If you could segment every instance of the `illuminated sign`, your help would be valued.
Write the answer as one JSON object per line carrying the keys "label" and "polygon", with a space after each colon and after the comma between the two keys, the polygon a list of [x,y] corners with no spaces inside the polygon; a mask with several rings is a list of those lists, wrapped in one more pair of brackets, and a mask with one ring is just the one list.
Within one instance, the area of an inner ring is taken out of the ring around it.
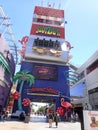
{"label": "illuminated sign", "polygon": [[58,94],[58,90],[55,90],[51,88],[53,87],[49,86],[45,88],[32,87],[31,93],[32,92],[36,92],[34,93],[38,92],[42,93],[43,91],[45,93]]}
{"label": "illuminated sign", "polygon": [[49,37],[62,38],[64,39],[65,37],[65,33],[64,28],[60,27],[62,28],[58,27],[50,26],[47,26],[39,24],[32,24],[32,25],[31,29],[30,34],[33,35],[45,36]]}
{"label": "illuminated sign", "polygon": [[36,34],[41,34],[55,36],[60,37],[60,31],[56,28],[55,28],[48,26],[49,27],[45,26],[47,27],[43,26],[38,26],[37,31],[36,29]]}

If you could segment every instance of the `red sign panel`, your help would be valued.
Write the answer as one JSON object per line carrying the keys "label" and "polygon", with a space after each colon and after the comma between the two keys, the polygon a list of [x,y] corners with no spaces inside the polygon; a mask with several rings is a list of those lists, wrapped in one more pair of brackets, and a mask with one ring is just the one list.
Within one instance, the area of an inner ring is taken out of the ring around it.
{"label": "red sign panel", "polygon": [[40,7],[36,6],[34,12],[34,14],[46,16],[55,17],[60,18],[64,18],[64,10],[55,9],[51,8]]}
{"label": "red sign panel", "polygon": [[51,26],[47,26],[39,24],[32,24],[32,26],[30,34],[33,35],[45,36],[52,37],[56,37],[59,38],[57,37],[61,38],[65,38],[65,33],[64,28],[55,27]]}
{"label": "red sign panel", "polygon": [[54,94],[58,94],[58,90],[55,90],[51,88],[53,87],[49,86],[45,88],[32,87],[32,90],[30,91],[35,92],[40,92],[41,94],[41,92]]}

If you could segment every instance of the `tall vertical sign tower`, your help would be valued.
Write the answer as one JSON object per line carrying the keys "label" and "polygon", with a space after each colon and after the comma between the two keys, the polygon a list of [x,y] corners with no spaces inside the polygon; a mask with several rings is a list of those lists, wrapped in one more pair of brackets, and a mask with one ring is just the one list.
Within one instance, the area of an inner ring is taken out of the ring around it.
{"label": "tall vertical sign tower", "polygon": [[[69,102],[70,96],[70,89],[67,83],[67,79],[65,77],[64,72],[69,70],[69,68],[67,64],[69,55],[68,51],[66,51],[62,50],[62,45],[65,41],[65,35],[64,16],[64,10],[55,9],[50,7],[44,7],[36,6],[34,10],[33,19],[29,37],[26,45],[24,58],[21,65],[21,70],[19,71],[29,71],[31,75],[35,76],[35,83],[30,87],[27,82],[25,82],[23,87],[22,94],[22,101],[24,97],[25,98],[29,98],[31,101],[42,102],[54,102],[56,111],[59,107],[65,107],[61,105],[61,100],[62,96],[65,100]],[[24,106],[23,105],[23,110],[28,111],[28,109]],[[17,107],[18,106],[14,107],[17,108]]]}
{"label": "tall vertical sign tower", "polygon": [[[65,41],[65,34],[64,17],[64,10],[60,10],[51,8],[48,7],[48,8],[36,6],[34,12],[32,26],[31,28],[29,40],[27,45],[26,50],[25,56],[26,60],[31,59],[35,59],[35,57],[38,59],[42,60],[42,59],[47,61],[48,62],[53,62],[53,61],[57,63],[58,62],[65,65],[68,60],[68,52],[62,50],[62,45]],[[32,40],[32,44],[31,42]]]}

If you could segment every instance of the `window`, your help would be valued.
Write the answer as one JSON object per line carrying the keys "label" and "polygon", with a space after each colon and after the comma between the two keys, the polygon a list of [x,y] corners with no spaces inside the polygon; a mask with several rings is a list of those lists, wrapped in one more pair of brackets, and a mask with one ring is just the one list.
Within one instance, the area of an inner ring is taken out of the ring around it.
{"label": "window", "polygon": [[90,65],[87,69],[87,74],[88,74],[94,70],[98,67],[98,60],[95,61],[95,62]]}
{"label": "window", "polygon": [[43,19],[37,19],[37,22],[43,23]]}
{"label": "window", "polygon": [[79,77],[79,80],[83,78],[84,78],[85,74],[84,75],[84,71],[80,73],[78,79]]}
{"label": "window", "polygon": [[93,109],[97,110],[96,109],[98,110],[98,87],[96,88],[95,88],[91,90],[88,91],[89,96],[89,100],[91,106],[92,104]]}

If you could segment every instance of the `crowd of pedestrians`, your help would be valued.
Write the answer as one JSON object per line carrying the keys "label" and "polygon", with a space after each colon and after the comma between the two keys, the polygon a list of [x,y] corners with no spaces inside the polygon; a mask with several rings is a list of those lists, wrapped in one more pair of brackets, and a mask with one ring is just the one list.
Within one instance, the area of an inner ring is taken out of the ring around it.
{"label": "crowd of pedestrians", "polygon": [[[58,124],[61,120],[61,116],[56,112],[52,112],[54,113],[45,113],[47,118],[47,122],[49,123],[49,127],[50,129],[53,125],[54,124],[57,129],[58,125]],[[73,112],[73,113],[68,112],[70,113],[65,114],[65,121],[72,122],[80,121],[79,120],[78,114]],[[9,115],[8,111],[5,110],[7,109],[2,109],[4,110],[0,111],[0,120],[3,121],[4,121],[9,119]],[[28,119],[25,119],[29,116],[24,115],[24,114],[22,111],[19,116],[19,121],[23,121],[28,122],[26,120]],[[36,114],[39,115],[41,114]],[[30,118],[30,116],[28,117]]]}

